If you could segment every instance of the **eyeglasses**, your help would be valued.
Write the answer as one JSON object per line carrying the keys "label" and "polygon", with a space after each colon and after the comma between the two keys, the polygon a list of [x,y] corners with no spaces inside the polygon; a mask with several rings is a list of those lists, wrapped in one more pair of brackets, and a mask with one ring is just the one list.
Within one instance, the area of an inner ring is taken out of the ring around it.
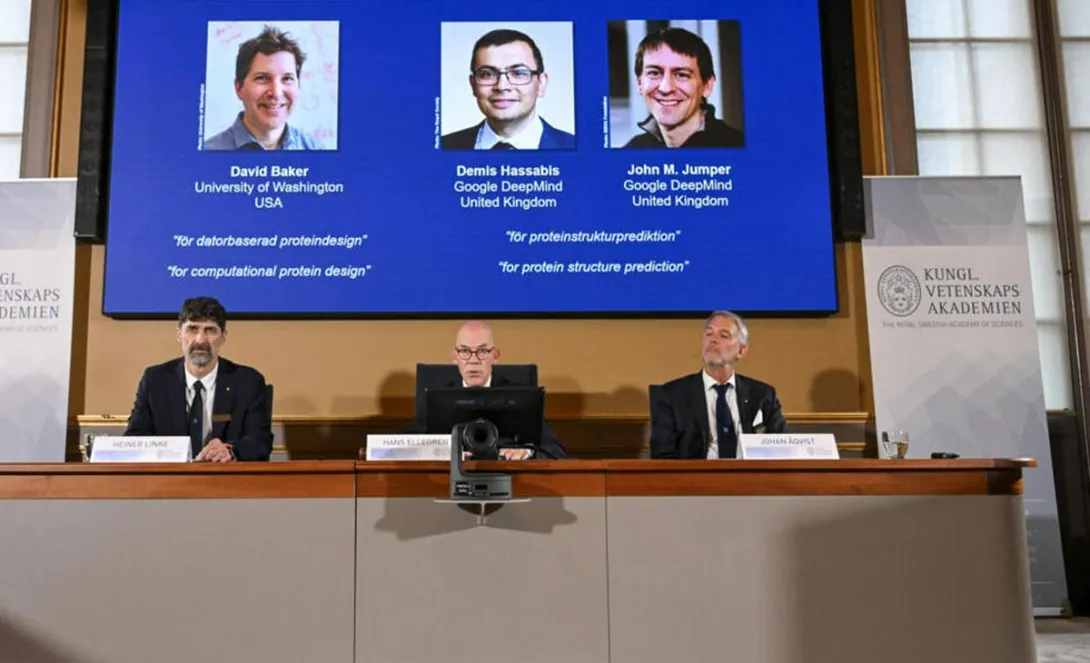
{"label": "eyeglasses", "polygon": [[484,86],[489,86],[497,84],[501,76],[505,76],[511,85],[522,86],[529,84],[535,75],[539,74],[542,72],[524,67],[517,67],[506,71],[502,71],[489,67],[482,67],[472,72],[473,79],[476,84]]}
{"label": "eyeglasses", "polygon": [[473,349],[465,347],[459,347],[455,349],[457,356],[463,360],[468,360],[475,355],[478,360],[483,361],[489,358],[493,352],[494,348],[481,348]]}

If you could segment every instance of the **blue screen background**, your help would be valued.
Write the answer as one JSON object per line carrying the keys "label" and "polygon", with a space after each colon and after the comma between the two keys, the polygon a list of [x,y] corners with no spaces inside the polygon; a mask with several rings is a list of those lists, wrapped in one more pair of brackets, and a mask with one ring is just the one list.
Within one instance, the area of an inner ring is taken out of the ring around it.
{"label": "blue screen background", "polygon": [[[172,314],[186,296],[216,295],[233,314],[353,314],[368,315],[490,313],[665,313],[728,308],[752,313],[833,311],[837,306],[818,9],[816,0],[689,0],[685,18],[739,20],[746,147],[684,150],[629,150],[604,148],[603,101],[609,95],[607,22],[619,20],[671,19],[660,2],[531,1],[503,6],[471,0],[449,3],[404,0],[277,2],[197,0],[171,3],[121,0],[119,20],[104,301],[106,315]],[[285,21],[290,20],[339,21],[339,134],[337,151],[206,152],[199,150],[201,89],[205,80],[208,21]],[[441,53],[440,30],[445,21],[572,21],[574,38],[576,150],[493,153],[435,149],[441,57],[468,61],[468,53]],[[623,184],[633,163],[730,165],[733,186],[727,208],[634,207]],[[457,166],[503,165],[559,167],[563,184],[555,209],[463,209],[454,188]],[[283,208],[258,209],[253,196],[197,194],[194,183],[274,180],[230,178],[230,166],[309,167],[307,181],[343,184],[343,194],[282,196]],[[204,247],[179,245],[177,237],[348,236],[362,238],[359,247]],[[509,232],[641,232],[678,232],[673,242],[540,243],[512,242]],[[522,265],[588,263],[646,264],[672,262],[676,271],[626,274],[522,273]],[[318,267],[320,277],[279,277],[282,267]],[[272,267],[277,276],[229,276],[226,269]],[[324,275],[330,267],[355,269],[356,277]],[[505,273],[499,263],[518,264],[515,273]]]}

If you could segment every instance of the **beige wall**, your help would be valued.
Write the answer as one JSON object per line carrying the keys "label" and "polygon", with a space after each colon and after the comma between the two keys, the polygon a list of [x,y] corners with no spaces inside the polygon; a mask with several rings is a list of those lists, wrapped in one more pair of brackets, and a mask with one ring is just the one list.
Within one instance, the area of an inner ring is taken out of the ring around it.
{"label": "beige wall", "polygon": [[[225,356],[258,367],[276,387],[275,413],[282,415],[410,416],[415,362],[447,360],[457,321],[239,321],[230,323]],[[507,362],[536,362],[549,393],[549,415],[645,415],[647,383],[664,381],[699,368],[700,321],[692,320],[503,320],[495,322],[498,344]],[[777,385],[787,413],[871,412],[872,406],[859,244],[836,246],[837,271],[841,312],[822,319],[751,319],[751,348],[741,371]],[[115,321],[101,315],[104,246],[80,246],[77,258],[77,294],[70,414],[127,414],[142,367],[172,357],[178,352],[172,322]],[[76,175],[86,0],[68,0],[62,41],[59,115],[53,174],[67,177]],[[872,0],[855,0],[856,42],[864,166],[868,175],[884,172]]]}

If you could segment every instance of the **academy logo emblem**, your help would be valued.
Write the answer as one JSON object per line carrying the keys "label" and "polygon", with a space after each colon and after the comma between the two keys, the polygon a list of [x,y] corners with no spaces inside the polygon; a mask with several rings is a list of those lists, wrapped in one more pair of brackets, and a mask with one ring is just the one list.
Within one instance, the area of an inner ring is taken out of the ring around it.
{"label": "academy logo emblem", "polygon": [[922,290],[920,282],[916,275],[908,268],[900,265],[894,265],[887,268],[880,276],[877,286],[879,300],[885,309],[891,314],[898,317],[907,317],[916,311],[922,299]]}

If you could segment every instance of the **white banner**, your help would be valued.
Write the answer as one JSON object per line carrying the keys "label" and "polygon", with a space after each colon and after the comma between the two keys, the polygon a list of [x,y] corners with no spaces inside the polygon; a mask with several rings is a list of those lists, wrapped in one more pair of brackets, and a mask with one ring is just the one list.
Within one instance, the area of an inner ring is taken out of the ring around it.
{"label": "white banner", "polygon": [[905,431],[909,437],[908,458],[928,458],[932,452],[953,452],[965,457],[1033,457],[1039,465],[1023,474],[1034,608],[1054,613],[1065,605],[1067,594],[1043,390],[1021,183],[1018,177],[867,177],[865,192],[869,229],[862,246],[877,431]]}
{"label": "white banner", "polygon": [[60,179],[0,181],[0,462],[63,462],[65,458],[73,312],[75,243],[74,230],[76,179]]}

